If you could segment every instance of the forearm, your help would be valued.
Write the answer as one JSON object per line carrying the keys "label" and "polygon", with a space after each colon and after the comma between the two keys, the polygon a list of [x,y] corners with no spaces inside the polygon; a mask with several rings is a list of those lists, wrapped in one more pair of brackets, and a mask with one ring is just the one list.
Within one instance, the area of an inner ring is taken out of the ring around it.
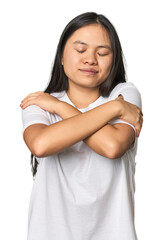
{"label": "forearm", "polygon": [[57,115],[59,115],[63,120],[77,115],[81,114],[83,113],[78,110],[78,109],[71,105],[65,102],[61,101],[60,100],[59,106],[58,106],[56,111],[55,111]]}
{"label": "forearm", "polygon": [[[61,102],[56,113],[60,116],[65,119],[61,121],[44,128],[39,136],[39,142],[38,140],[39,148],[42,149],[42,156],[47,156],[59,152],[68,147],[88,137],[100,129],[107,124],[107,122],[115,118],[119,114],[119,110],[117,105],[114,100],[112,101],[101,105],[87,112],[80,114],[82,113],[77,114],[76,108],[72,109],[73,116],[69,118],[66,118],[68,113],[69,112],[63,111],[63,103]],[[61,108],[62,109],[62,117],[61,115]]]}
{"label": "forearm", "polygon": [[[113,125],[106,123],[104,126],[83,140],[90,148],[99,154],[105,157],[114,159],[115,158],[121,157],[131,145],[131,144],[134,140],[134,133],[130,134],[129,131],[128,126],[123,124],[123,129],[119,124]],[[80,111],[68,103],[62,102],[62,103],[58,109],[57,113],[62,119],[66,119],[76,115],[83,114]],[[112,111],[112,107],[107,110]]]}
{"label": "forearm", "polygon": [[[105,126],[104,126],[100,129],[91,135],[84,139],[83,140],[90,148],[99,154],[106,157],[105,146],[106,141],[105,140],[105,134],[108,124],[107,122]],[[67,103],[63,102],[62,103],[59,108],[57,113],[62,119],[66,119],[77,115],[80,114],[82,114],[82,112],[81,112],[77,109],[71,105]],[[110,126],[108,127],[112,128],[114,127]]]}

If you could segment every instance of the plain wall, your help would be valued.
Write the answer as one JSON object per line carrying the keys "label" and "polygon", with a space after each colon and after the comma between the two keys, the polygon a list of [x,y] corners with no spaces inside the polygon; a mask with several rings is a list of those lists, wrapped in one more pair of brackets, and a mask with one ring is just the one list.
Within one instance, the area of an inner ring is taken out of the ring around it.
{"label": "plain wall", "polygon": [[138,151],[136,159],[136,171],[135,178],[136,182],[135,203],[135,221],[137,234],[139,240],[146,240],[163,239],[162,221],[163,211],[163,193],[162,189],[163,177],[162,136],[163,132],[162,125],[158,120],[162,120],[162,85],[163,80],[162,75],[163,38],[162,29],[162,24],[163,20],[161,2],[157,0],[153,1],[141,0],[134,1],[126,0],[75,1],[75,0],[66,1],[34,0],[18,0],[12,1],[7,0],[0,3],[0,85],[0,104],[1,108],[0,141],[1,152],[0,159],[1,172],[0,177],[0,239],[26,239],[28,209],[33,180],[30,168],[30,153],[23,140],[22,131],[21,109],[19,105],[22,99],[28,94],[37,91],[43,91],[48,83],[58,41],[61,33],[66,24],[74,17],[82,12],[93,11],[106,15],[114,25],[117,31],[121,42],[127,65],[127,69],[128,81],[133,82],[139,90],[142,96],[144,119],[144,125],[139,140]]}

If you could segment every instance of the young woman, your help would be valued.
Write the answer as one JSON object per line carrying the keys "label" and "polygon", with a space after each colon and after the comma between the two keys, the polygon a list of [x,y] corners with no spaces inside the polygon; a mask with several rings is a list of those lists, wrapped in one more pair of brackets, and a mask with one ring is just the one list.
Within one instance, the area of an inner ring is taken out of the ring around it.
{"label": "young woman", "polygon": [[125,80],[125,73],[120,42],[114,27],[106,17],[92,12],[88,12],[78,16],[67,25],[62,34],[58,45],[50,82],[45,91],[29,94],[21,103],[24,130],[23,134],[26,145],[32,153],[32,163],[35,180],[31,197],[29,212],[28,240],[131,240],[137,240],[134,223],[134,185],[135,159],[137,139],[141,130],[143,119],[141,108],[141,97],[135,86]]}

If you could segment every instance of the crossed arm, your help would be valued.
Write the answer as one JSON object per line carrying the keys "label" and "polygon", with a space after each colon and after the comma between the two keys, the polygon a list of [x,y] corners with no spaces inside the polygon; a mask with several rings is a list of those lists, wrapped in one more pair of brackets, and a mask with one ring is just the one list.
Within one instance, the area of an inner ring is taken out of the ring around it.
{"label": "crossed arm", "polygon": [[[106,157],[114,159],[114,158],[121,157],[131,145],[133,143],[135,136],[134,130],[131,126],[124,124],[117,124],[113,126],[108,124],[109,121],[122,115],[122,101],[111,101],[107,103],[101,105],[87,112],[83,113],[67,103],[59,101],[57,105],[55,101],[55,111],[63,120],[59,122],[53,124],[49,126],[42,124],[34,124],[28,127],[24,132],[24,139],[27,145],[30,150],[34,155],[39,157],[43,157],[57,153],[70,146],[82,140],[91,148],[99,154]],[[136,110],[139,109],[135,106],[132,112],[134,116],[133,118],[136,118]],[[32,104],[41,105],[37,101],[33,102],[33,100],[29,103],[28,99],[28,105]],[[45,92],[43,97],[42,95],[42,102],[45,97],[49,98],[50,96],[45,95]],[[137,121],[130,120],[135,126]],[[133,107],[132,104],[129,105],[126,103],[128,107]],[[137,123],[137,128],[142,128],[138,125]],[[50,101],[54,100],[54,96]],[[24,104],[24,109],[27,105]],[[41,107],[46,110],[45,107]]]}
{"label": "crossed arm", "polygon": [[[119,157],[123,155],[133,142],[135,137],[135,134],[133,128],[128,125],[119,123],[120,124],[111,125],[107,123],[105,125],[95,132],[89,136],[82,140],[90,147],[90,148],[99,154],[105,157],[111,158],[111,159]],[[67,103],[63,103],[61,108],[59,114],[62,119],[66,119],[79,114],[82,114],[79,110],[72,106]],[[97,117],[93,118],[93,122],[95,119]]]}

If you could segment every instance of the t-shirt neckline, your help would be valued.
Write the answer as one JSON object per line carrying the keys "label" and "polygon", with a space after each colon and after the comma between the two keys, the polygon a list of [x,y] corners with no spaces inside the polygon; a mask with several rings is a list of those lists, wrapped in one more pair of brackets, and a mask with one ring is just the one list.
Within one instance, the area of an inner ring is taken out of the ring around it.
{"label": "t-shirt neckline", "polygon": [[72,102],[68,96],[65,90],[65,94],[68,100],[71,104],[72,105],[79,110],[82,111],[89,109],[95,105],[101,100],[102,96],[99,96],[95,101],[91,103],[85,108],[77,108]]}

